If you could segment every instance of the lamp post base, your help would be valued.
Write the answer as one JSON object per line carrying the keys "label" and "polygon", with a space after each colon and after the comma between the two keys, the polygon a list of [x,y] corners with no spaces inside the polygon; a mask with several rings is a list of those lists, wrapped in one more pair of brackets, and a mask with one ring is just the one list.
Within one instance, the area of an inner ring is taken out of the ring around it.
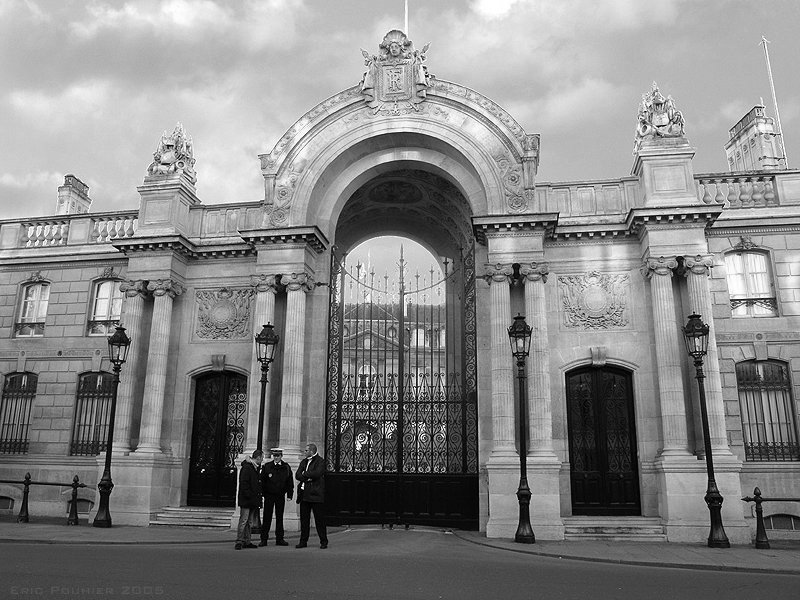
{"label": "lamp post base", "polygon": [[106,473],[98,484],[98,488],[100,496],[99,507],[92,525],[95,527],[110,528],[112,525],[112,521],[109,508],[109,503],[110,495],[114,485],[110,478],[110,474]]}
{"label": "lamp post base", "polygon": [[724,529],[722,520],[721,511],[723,502],[723,498],[716,486],[715,480],[709,483],[708,490],[704,499],[707,504],[710,515],[710,531],[708,539],[708,546],[714,548],[730,548],[730,543]]}
{"label": "lamp post base", "polygon": [[514,541],[518,543],[532,544],[535,543],[535,536],[530,522],[529,509],[531,493],[527,483],[527,479],[522,478],[517,494],[519,505],[519,522]]}

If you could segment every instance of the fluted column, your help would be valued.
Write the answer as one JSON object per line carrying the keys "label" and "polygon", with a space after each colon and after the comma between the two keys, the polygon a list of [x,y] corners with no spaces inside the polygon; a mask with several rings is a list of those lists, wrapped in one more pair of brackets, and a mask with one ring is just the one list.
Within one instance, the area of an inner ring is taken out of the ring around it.
{"label": "fluted column", "polygon": [[676,313],[672,284],[673,270],[679,265],[674,257],[647,258],[642,269],[643,275],[650,280],[653,319],[656,347],[656,370],[662,427],[663,455],[684,455],[689,454],[681,364],[682,360],[681,355],[684,345],[679,333],[679,325]]}
{"label": "fluted column", "polygon": [[161,453],[161,429],[165,395],[166,375],[171,326],[173,299],[184,291],[183,285],[175,281],[166,279],[151,281],[148,285],[148,289],[155,297],[151,328],[144,391],[144,397],[140,438],[136,452],[145,453]]}
{"label": "fluted column", "polygon": [[[270,323],[275,324],[275,298],[278,283],[275,275],[268,275],[262,274],[250,277],[255,293],[255,305],[252,324],[253,328],[252,353],[250,371],[250,377],[248,383],[248,411],[246,444],[245,449],[248,454],[256,448],[258,435],[265,436],[265,431],[257,432],[260,406],[260,395],[261,365],[257,358],[255,337],[261,330],[264,325]],[[270,397],[269,391],[272,383],[268,380],[266,398]],[[276,375],[273,371],[267,379],[271,379]]]}
{"label": "fluted column", "polygon": [[[296,452],[299,457],[302,412],[306,307],[306,293],[313,288],[313,279],[307,273],[293,273],[281,277],[281,283],[287,287],[287,301],[286,322],[284,332],[285,341],[282,345],[284,361],[283,366],[282,393],[280,428],[280,443],[286,451],[285,456]],[[321,439],[317,445],[323,444]]]}
{"label": "fluted column", "polygon": [[116,410],[113,452],[129,453],[131,449],[130,445],[132,414],[133,410],[135,382],[139,376],[139,370],[141,362],[142,336],[143,331],[142,320],[145,299],[147,291],[145,281],[123,281],[119,286],[125,297],[120,323],[125,329],[131,341],[127,361],[121,369],[117,400]]}
{"label": "fluted column", "polygon": [[546,300],[544,285],[547,280],[549,269],[547,263],[532,263],[520,266],[520,273],[523,277],[525,302],[526,320],[532,330],[531,350],[528,360],[528,380],[529,456],[533,458],[555,458],[552,440],[552,420],[550,378],[550,363],[548,339]]}
{"label": "fluted column", "polygon": [[492,452],[494,456],[506,454],[515,454],[514,411],[512,360],[507,331],[512,319],[510,312],[510,278],[513,272],[511,265],[487,265],[485,279],[490,286],[491,370],[491,385],[493,440],[494,444]]}
{"label": "fluted column", "polygon": [[706,398],[711,442],[712,448],[724,449],[729,451],[725,421],[721,380],[710,289],[708,280],[713,263],[711,255],[684,256],[685,275],[687,279],[690,305],[691,312],[701,315],[702,319],[709,327],[709,338],[707,354],[704,364]]}

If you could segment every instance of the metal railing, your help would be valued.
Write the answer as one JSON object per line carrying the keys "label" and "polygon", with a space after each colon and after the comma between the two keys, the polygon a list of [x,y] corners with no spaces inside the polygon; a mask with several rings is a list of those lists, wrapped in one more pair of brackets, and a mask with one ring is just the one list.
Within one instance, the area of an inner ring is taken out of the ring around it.
{"label": "metal railing", "polygon": [[28,507],[29,491],[30,485],[37,485],[67,487],[71,487],[72,491],[69,515],[67,521],[67,525],[78,525],[79,521],[77,507],[77,492],[78,488],[86,488],[86,484],[79,482],[79,477],[75,475],[71,484],[35,481],[32,480],[30,473],[27,473],[22,481],[16,480],[0,480],[0,483],[13,484],[19,484],[23,485],[23,495],[21,507],[17,518],[17,522],[22,523],[29,523],[29,512]]}
{"label": "metal railing", "polygon": [[761,492],[759,488],[755,486],[752,498],[748,496],[742,498],[742,502],[755,502],[756,522],[756,530],[755,549],[770,549],[769,541],[766,532],[764,521],[762,503],[770,501],[775,502],[800,502],[800,498],[765,498],[761,496]]}

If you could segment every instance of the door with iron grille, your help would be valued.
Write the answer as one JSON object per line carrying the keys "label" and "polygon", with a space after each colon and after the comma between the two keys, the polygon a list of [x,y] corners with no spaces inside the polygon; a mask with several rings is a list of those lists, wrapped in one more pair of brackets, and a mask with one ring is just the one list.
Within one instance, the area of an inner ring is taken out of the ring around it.
{"label": "door with iron grille", "polygon": [[187,504],[191,506],[235,506],[236,484],[237,473],[235,459],[243,451],[247,405],[247,380],[244,376],[225,371],[201,376],[196,381],[195,402],[188,485]]}
{"label": "door with iron grille", "polygon": [[641,515],[631,374],[623,369],[589,367],[572,371],[566,375],[567,409],[570,457],[572,509],[574,515]]}
{"label": "door with iron grille", "polygon": [[344,260],[333,260],[326,424],[326,455],[329,473],[326,479],[326,505],[332,523],[382,523],[421,524],[475,529],[478,525],[478,481],[475,334],[475,274],[471,250],[455,265],[445,263],[444,271],[409,276],[401,249],[396,276],[370,274],[359,264],[348,267]]}

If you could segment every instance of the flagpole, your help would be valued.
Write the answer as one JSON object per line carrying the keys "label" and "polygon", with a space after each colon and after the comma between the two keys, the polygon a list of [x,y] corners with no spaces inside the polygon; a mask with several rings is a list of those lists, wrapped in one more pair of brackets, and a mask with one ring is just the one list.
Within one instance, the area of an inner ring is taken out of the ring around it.
{"label": "flagpole", "polygon": [[406,35],[406,37],[409,37],[408,20],[408,0],[405,0],[405,15],[404,32]]}
{"label": "flagpole", "polygon": [[781,145],[783,152],[783,156],[786,168],[788,168],[788,159],[786,151],[786,145],[783,136],[782,128],[779,113],[777,99],[775,91],[773,78],[767,45],[770,42],[762,35],[760,44],[763,45],[770,86],[776,118],[777,127],[780,135]]}

